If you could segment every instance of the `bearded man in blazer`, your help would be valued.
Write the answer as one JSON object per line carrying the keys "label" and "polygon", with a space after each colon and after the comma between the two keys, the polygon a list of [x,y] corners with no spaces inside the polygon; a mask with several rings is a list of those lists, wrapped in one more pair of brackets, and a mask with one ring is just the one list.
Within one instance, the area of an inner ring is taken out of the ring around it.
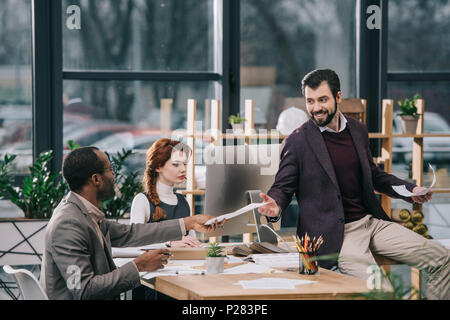
{"label": "bearded man in blazer", "polygon": [[181,239],[188,229],[204,233],[212,231],[223,224],[214,224],[207,227],[203,224],[213,217],[206,215],[197,215],[181,219],[170,220],[157,223],[127,225],[108,220],[100,209],[100,202],[115,196],[114,185],[114,173],[107,155],[94,147],[83,147],[75,150],[68,154],[63,163],[63,175],[71,190],[54,211],[46,230],[41,276],[41,284],[50,300],[82,300],[117,299],[119,294],[140,286],[140,272],[151,272],[161,268],[167,263],[169,253],[168,249],[152,250],[145,253],[117,269],[112,258],[111,247],[133,247]]}
{"label": "bearded man in blazer", "polygon": [[[398,178],[385,172],[374,164],[369,147],[368,129],[364,124],[354,119],[345,117],[339,110],[342,97],[339,78],[335,72],[328,69],[311,71],[302,81],[302,92],[305,97],[307,109],[310,119],[286,138],[282,149],[279,168],[272,186],[268,192],[260,195],[268,204],[258,209],[260,213],[267,216],[269,221],[273,222],[277,221],[290,202],[294,192],[299,205],[297,233],[300,238],[307,232],[311,238],[323,236],[324,242],[317,255],[322,256],[333,254],[339,255],[337,260],[319,260],[319,266],[354,276],[361,279],[367,279],[370,275],[368,267],[376,264],[372,253],[379,254],[428,272],[428,297],[436,299],[450,299],[450,261],[449,250],[434,241],[427,239],[391,220],[383,210],[375,195],[375,191],[410,202],[424,203],[432,198],[431,190],[422,196],[409,198],[398,195],[391,187],[395,185],[405,185],[408,190],[416,193],[425,189]],[[384,288],[392,288],[387,281]]]}

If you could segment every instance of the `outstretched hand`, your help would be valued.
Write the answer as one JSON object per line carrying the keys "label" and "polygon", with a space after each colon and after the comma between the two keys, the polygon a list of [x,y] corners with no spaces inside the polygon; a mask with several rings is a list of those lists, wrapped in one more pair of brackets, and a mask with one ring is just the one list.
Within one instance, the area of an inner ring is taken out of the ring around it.
{"label": "outstretched hand", "polygon": [[[430,189],[425,195],[419,196],[413,196],[411,197],[413,201],[417,203],[422,204],[432,199],[432,192]],[[412,191],[413,193],[417,193],[425,190],[428,188],[416,186]]]}
{"label": "outstretched hand", "polygon": [[267,195],[263,193],[260,193],[260,196],[267,204],[258,208],[259,213],[269,217],[275,217],[279,215],[280,210],[277,204],[274,199]]}
{"label": "outstretched hand", "polygon": [[214,231],[219,228],[222,228],[224,224],[229,220],[225,219],[220,222],[215,222],[210,225],[206,226],[205,223],[209,220],[214,218],[216,217],[204,214],[199,214],[197,215],[192,216],[185,218],[184,217],[185,226],[187,230],[193,230],[197,231],[201,233],[209,233]]}

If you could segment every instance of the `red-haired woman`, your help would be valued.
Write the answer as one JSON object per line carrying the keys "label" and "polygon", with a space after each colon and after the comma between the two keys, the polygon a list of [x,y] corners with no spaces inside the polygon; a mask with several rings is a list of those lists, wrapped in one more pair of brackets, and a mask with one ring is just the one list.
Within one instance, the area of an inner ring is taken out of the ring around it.
{"label": "red-haired woman", "polygon": [[[144,192],[136,195],[132,202],[130,223],[147,223],[156,222],[164,220],[184,218],[190,216],[190,208],[185,198],[181,195],[173,191],[174,185],[182,183],[186,178],[186,164],[192,152],[189,147],[178,141],[163,138],[155,142],[148,150],[146,156],[146,163],[143,181]],[[179,241],[171,241],[165,245],[175,247],[200,247],[201,243],[195,237],[195,232],[191,231],[191,235],[186,235]]]}

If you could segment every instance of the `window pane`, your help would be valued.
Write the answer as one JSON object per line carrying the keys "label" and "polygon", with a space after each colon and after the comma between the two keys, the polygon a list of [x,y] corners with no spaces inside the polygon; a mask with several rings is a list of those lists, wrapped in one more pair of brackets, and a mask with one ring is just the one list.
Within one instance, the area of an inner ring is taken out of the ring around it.
{"label": "window pane", "polygon": [[450,71],[450,0],[433,1],[413,0],[389,0],[389,14],[388,31],[389,35],[388,44],[388,71]]}
{"label": "window pane", "polygon": [[[72,140],[82,146],[95,145],[103,151],[118,152],[123,148],[128,149],[133,149],[140,154],[139,159],[133,162],[132,170],[143,168],[145,161],[145,151],[158,139],[164,137],[170,137],[173,130],[186,128],[187,112],[187,100],[194,97],[197,101],[197,121],[202,122],[197,124],[197,130],[200,131],[208,125],[204,123],[206,99],[218,99],[219,94],[215,94],[218,84],[213,82],[123,82],[113,81],[103,82],[73,81],[64,81],[64,125],[63,132],[64,150],[68,150],[67,141]],[[173,99],[167,103],[160,100],[161,99]]]}
{"label": "window pane", "polygon": [[3,0],[0,9],[0,83],[0,155],[3,159],[4,153],[17,154],[15,162],[15,172],[21,174],[27,173],[28,167],[32,162],[32,144],[31,140],[32,128],[32,69],[31,15],[31,2],[27,0]]}
{"label": "window pane", "polygon": [[[450,109],[450,82],[391,82],[388,86],[388,98],[395,100],[394,112],[399,110],[397,100],[404,100],[406,97],[412,99],[415,93],[419,93],[425,101],[424,128],[425,133],[450,133],[450,116],[448,112]],[[424,171],[428,172],[428,162],[436,167],[437,181],[436,188],[450,188],[450,137],[431,137],[429,138],[424,138]],[[393,162],[406,167],[411,162],[412,138],[393,138]],[[394,132],[401,133],[401,123],[399,117],[394,117]],[[426,178],[424,173],[424,183],[427,185],[426,181],[432,177]]]}
{"label": "window pane", "polygon": [[355,78],[356,31],[355,18],[355,1],[351,0],[336,1],[332,0],[281,0],[277,1],[267,0],[242,0],[241,5],[241,113],[243,113],[244,99],[254,99],[256,103],[255,122],[256,126],[271,129],[276,128],[278,116],[285,107],[289,107],[296,101],[288,98],[301,96],[300,87],[301,80],[306,73],[318,68],[333,68],[340,77],[344,97],[354,97],[356,91]]}
{"label": "window pane", "polygon": [[[131,0],[75,1],[63,0],[63,64],[65,69],[95,70],[109,70],[114,69],[121,70],[202,71],[214,70],[214,6],[217,1],[203,0]],[[75,11],[67,12],[68,8],[75,4],[79,7],[81,17],[78,30]]]}

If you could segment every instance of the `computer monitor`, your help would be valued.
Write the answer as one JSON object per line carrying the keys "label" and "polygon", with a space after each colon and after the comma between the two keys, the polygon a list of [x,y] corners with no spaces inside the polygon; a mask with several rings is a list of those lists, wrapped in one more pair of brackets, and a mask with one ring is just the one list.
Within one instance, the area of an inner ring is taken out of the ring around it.
{"label": "computer monitor", "polygon": [[[233,212],[245,206],[251,202],[263,202],[259,195],[259,190],[266,193],[273,183],[279,164],[280,144],[270,145],[249,145],[227,146],[215,146],[207,152],[205,159],[206,167],[206,187],[204,213],[215,216]],[[262,223],[267,223],[266,218],[261,219],[259,212],[255,208],[254,212],[251,211],[231,219],[220,229],[208,234],[208,237],[240,234],[257,232],[259,241],[277,242],[274,234],[264,228],[259,228]]]}

